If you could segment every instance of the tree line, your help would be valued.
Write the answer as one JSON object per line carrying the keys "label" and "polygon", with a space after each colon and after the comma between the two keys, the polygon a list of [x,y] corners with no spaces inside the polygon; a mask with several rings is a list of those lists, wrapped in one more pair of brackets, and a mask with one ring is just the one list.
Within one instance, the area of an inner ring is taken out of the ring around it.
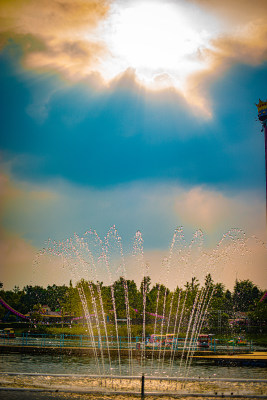
{"label": "tree line", "polygon": [[[92,316],[96,313],[106,315],[109,322],[126,319],[130,317],[132,324],[142,324],[145,311],[145,319],[147,324],[152,323],[157,318],[169,317],[170,321],[174,319],[177,312],[177,307],[183,308],[185,315],[190,313],[196,298],[202,289],[207,289],[209,305],[205,323],[206,329],[221,330],[229,327],[229,321],[241,313],[245,313],[251,329],[255,326],[265,332],[267,324],[267,306],[266,301],[260,301],[264,293],[261,289],[250,280],[236,280],[233,290],[226,289],[222,283],[215,283],[209,273],[205,278],[204,286],[200,285],[198,279],[194,277],[182,287],[177,287],[172,291],[164,285],[159,283],[152,285],[150,276],[144,276],[139,288],[134,280],[127,280],[121,277],[110,286],[106,286],[101,282],[93,282],[82,279],[74,287],[71,280],[68,285],[48,285],[47,287],[27,285],[22,289],[16,286],[11,290],[5,290],[0,282],[0,296],[13,308],[23,314],[30,312],[35,314],[37,320],[42,318],[41,313],[42,306],[47,305],[51,310],[60,312],[63,317],[78,318],[89,312]],[[7,311],[4,307],[0,306],[0,319],[4,321]],[[15,316],[9,315],[9,320],[15,320]],[[84,308],[82,303],[87,304]]]}

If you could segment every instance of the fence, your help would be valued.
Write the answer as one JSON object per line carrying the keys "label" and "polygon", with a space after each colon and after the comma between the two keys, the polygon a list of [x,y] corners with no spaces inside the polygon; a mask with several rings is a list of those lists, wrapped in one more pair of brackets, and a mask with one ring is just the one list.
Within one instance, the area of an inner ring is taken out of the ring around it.
{"label": "fence", "polygon": [[79,348],[128,349],[130,348],[140,350],[175,350],[179,351],[186,350],[195,350],[218,352],[240,352],[240,350],[253,351],[253,345],[252,341],[238,341],[238,339],[234,338],[230,340],[212,338],[208,346],[204,348],[198,346],[197,340],[186,343],[184,338],[176,338],[170,343],[151,343],[147,337],[145,342],[143,342],[141,337],[133,337],[129,343],[128,337],[120,336],[117,338],[113,336],[106,337],[104,336],[98,336],[92,337],[84,335],[75,335],[63,334],[57,335],[28,333],[24,333],[13,338],[8,336],[0,337],[0,345],[17,346],[29,346],[45,348],[53,347],[62,348]]}

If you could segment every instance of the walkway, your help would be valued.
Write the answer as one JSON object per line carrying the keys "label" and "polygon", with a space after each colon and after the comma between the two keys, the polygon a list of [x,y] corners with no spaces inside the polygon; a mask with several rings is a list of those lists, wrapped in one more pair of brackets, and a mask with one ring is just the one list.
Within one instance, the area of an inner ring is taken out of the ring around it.
{"label": "walkway", "polygon": [[252,353],[238,354],[220,354],[222,355],[208,354],[200,355],[198,354],[194,355],[195,360],[196,359],[202,359],[211,361],[215,361],[216,363],[225,364],[233,364],[257,366],[261,366],[266,367],[267,365],[267,352],[250,352]]}

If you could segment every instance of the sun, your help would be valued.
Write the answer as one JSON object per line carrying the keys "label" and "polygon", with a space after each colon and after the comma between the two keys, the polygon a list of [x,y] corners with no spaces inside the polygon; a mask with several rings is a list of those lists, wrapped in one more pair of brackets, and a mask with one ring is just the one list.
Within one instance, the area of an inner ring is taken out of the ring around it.
{"label": "sun", "polygon": [[188,10],[166,0],[165,2],[149,2],[143,1],[125,2],[126,4],[114,9],[106,26],[105,38],[110,52],[110,57],[103,66],[103,74],[107,79],[111,79],[129,68],[134,70],[139,81],[148,87],[157,89],[168,86],[173,86],[181,89],[188,76],[204,67],[203,52],[209,45],[210,33],[199,24],[199,20],[191,16]]}

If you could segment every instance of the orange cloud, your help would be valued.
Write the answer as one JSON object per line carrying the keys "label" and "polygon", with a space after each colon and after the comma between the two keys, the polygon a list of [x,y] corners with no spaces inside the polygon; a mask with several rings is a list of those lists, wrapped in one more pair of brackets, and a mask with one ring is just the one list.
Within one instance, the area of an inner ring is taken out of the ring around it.
{"label": "orange cloud", "polygon": [[[55,201],[57,200],[57,195],[51,191],[43,190],[37,190],[28,185],[23,184],[19,185],[11,181],[8,175],[0,173],[0,192],[1,196],[0,219],[2,226],[9,226],[8,233],[15,233],[11,230],[16,230],[15,226],[21,226],[20,233],[22,236],[32,223],[32,215],[35,211],[38,214],[41,210],[45,211],[47,206],[51,205]],[[23,219],[23,224],[17,224],[17,221]]]}
{"label": "orange cloud", "polygon": [[10,1],[1,1],[1,32],[13,31],[19,34],[27,34],[38,35],[44,38],[50,37],[52,39],[54,35],[61,32],[63,37],[63,32],[69,36],[72,31],[78,29],[96,27],[99,21],[106,16],[109,9],[109,2],[105,0],[48,0],[44,2],[37,2],[34,0],[18,0]]}
{"label": "orange cloud", "polygon": [[1,264],[1,280],[3,283],[5,289],[9,289],[15,286],[21,285],[32,284],[33,280],[33,261],[37,250],[29,243],[17,235],[12,235],[3,230],[0,230],[0,242]]}
{"label": "orange cloud", "polygon": [[38,257],[39,250],[17,234],[11,234],[0,228],[0,243],[1,265],[1,275],[0,279],[4,286],[5,291],[11,289],[16,285],[22,288],[27,285],[40,285],[45,287],[54,283],[59,285],[64,284],[68,284],[73,277],[71,273],[66,274],[66,271],[62,270],[62,259],[57,257],[52,258],[46,256]]}
{"label": "orange cloud", "polygon": [[[248,230],[261,237],[265,237],[265,230],[264,221],[262,221],[261,216],[264,212],[264,205],[262,201],[257,201],[257,197],[250,198],[249,194],[242,194],[229,197],[222,193],[214,190],[209,190],[202,187],[196,187],[183,193],[175,199],[174,209],[182,224],[186,226],[190,226],[196,229],[200,226],[208,235],[217,231],[223,231],[228,230],[229,226],[228,224],[230,220],[233,226],[238,226],[246,231]],[[260,211],[255,214],[254,210]]]}
{"label": "orange cloud", "polygon": [[15,201],[20,202],[26,200],[48,201],[52,200],[56,197],[52,192],[44,190],[32,190],[31,188],[21,185],[17,185],[11,181],[10,177],[6,174],[0,172],[0,183],[1,205],[0,214],[1,216],[1,211],[11,203]]}
{"label": "orange cloud", "polygon": [[267,6],[266,0],[234,0],[236,1],[228,0],[221,1],[213,0],[190,0],[190,2],[205,9],[207,12],[211,12],[228,22],[230,24],[243,24],[255,19],[259,18],[263,18],[266,16]]}
{"label": "orange cloud", "polygon": [[193,75],[188,79],[186,91],[188,98],[192,98],[193,102],[208,115],[211,115],[212,105],[208,97],[206,87],[207,82],[215,79],[223,74],[225,70],[235,63],[241,63],[249,65],[259,65],[267,60],[267,27],[266,23],[267,7],[267,2],[264,0],[257,0],[253,1],[247,0],[239,0],[235,1],[229,0],[224,1],[196,0],[191,0],[192,3],[203,8],[209,13],[214,14],[221,26],[221,31],[211,39],[210,48],[202,50],[201,57],[207,60],[206,68]]}
{"label": "orange cloud", "polygon": [[214,192],[200,188],[202,187],[196,187],[185,193],[177,199],[175,206],[176,212],[182,215],[182,218],[189,224],[195,226],[201,226],[204,231],[209,232],[218,227],[221,222],[229,218],[231,208],[229,206],[229,200],[223,197],[221,193]]}
{"label": "orange cloud", "polygon": [[18,188],[11,184],[8,176],[4,174],[0,174],[0,192],[1,196],[0,209],[0,219],[5,213],[6,209],[8,206],[12,201],[20,196],[21,192]]}
{"label": "orange cloud", "polygon": [[267,49],[266,45],[267,35],[267,27],[265,21],[262,20],[249,23],[243,30],[239,35],[227,36],[220,38],[214,40],[213,43],[217,57],[214,57],[215,61],[219,59],[223,60],[223,59],[236,61],[241,62],[245,64],[255,65],[259,64],[263,62],[267,59]]}
{"label": "orange cloud", "polygon": [[[0,194],[1,198],[0,205],[0,222],[1,220],[0,236],[1,274],[0,279],[4,285],[4,289],[11,289],[16,285],[22,287],[26,285],[33,285],[37,284],[42,285],[53,284],[55,281],[59,284],[68,282],[69,276],[64,280],[58,264],[58,260],[49,260],[43,256],[39,264],[33,264],[39,250],[23,237],[24,232],[28,229],[31,224],[31,220],[30,216],[33,211],[45,210],[45,206],[55,200],[56,196],[49,191],[43,190],[34,190],[30,187],[25,185],[18,185],[11,181],[8,175],[2,173],[0,176]],[[9,224],[9,229],[4,228],[13,217],[15,220],[25,216],[25,223],[17,230],[13,223]]]}
{"label": "orange cloud", "polygon": [[96,67],[99,55],[105,50],[105,45],[98,40],[93,34],[94,30],[102,19],[106,17],[109,9],[109,4],[108,0],[50,0],[43,2],[37,2],[33,0],[19,0],[15,1],[5,1],[1,8],[0,12],[1,26],[0,31],[1,35],[0,44],[5,45],[10,38],[20,44],[24,51],[24,66],[28,68],[45,68],[59,70],[69,75],[74,75],[79,72],[80,76],[91,72],[92,67]]}

